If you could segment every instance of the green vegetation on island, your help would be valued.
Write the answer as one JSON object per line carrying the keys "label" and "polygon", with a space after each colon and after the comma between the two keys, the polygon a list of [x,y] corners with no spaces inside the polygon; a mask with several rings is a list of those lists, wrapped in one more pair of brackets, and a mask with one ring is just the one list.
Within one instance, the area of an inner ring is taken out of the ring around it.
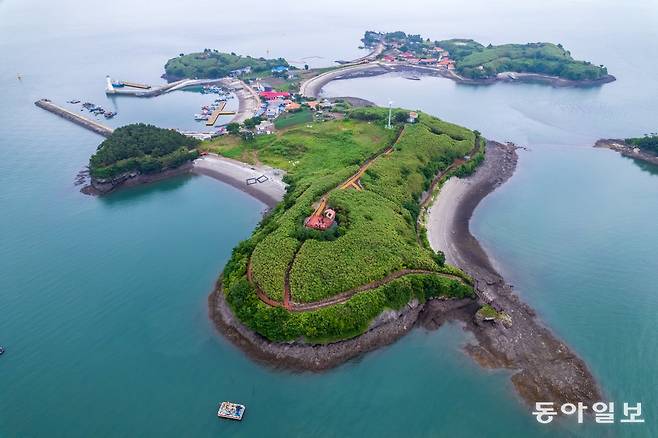
{"label": "green vegetation on island", "polygon": [[639,148],[655,155],[658,155],[658,133],[653,133],[649,134],[646,134],[642,137],[632,138],[628,138],[624,140],[628,144]]}
{"label": "green vegetation on island", "polygon": [[95,154],[91,156],[89,164],[90,174],[95,179],[109,179],[128,172],[149,173],[154,173],[167,169],[177,167],[186,162],[198,158],[198,152],[195,148],[201,142],[170,129],[164,129],[149,125],[141,123],[128,125],[118,128],[104,141],[99,145]]}
{"label": "green vegetation on island", "polygon": [[470,78],[489,78],[503,72],[534,73],[558,77],[570,80],[594,80],[602,78],[608,75],[607,69],[603,66],[597,66],[585,61],[577,61],[572,58],[570,52],[566,50],[559,44],[548,43],[544,42],[521,44],[507,44],[496,46],[490,44],[486,47],[479,43],[472,40],[446,40],[437,42],[442,47],[446,49],[456,61],[456,70],[460,75]]}
{"label": "green vegetation on island", "polygon": [[[203,148],[232,158],[263,163],[285,170],[288,191],[284,199],[259,225],[250,238],[237,246],[224,270],[222,284],[226,298],[236,316],[250,328],[273,341],[303,340],[321,343],[351,338],[363,333],[376,316],[386,309],[400,309],[414,298],[421,302],[436,296],[459,297],[472,296],[473,292],[466,276],[454,267],[444,265],[442,254],[436,254],[419,242],[417,226],[418,202],[422,192],[428,188],[435,174],[473,150],[477,137],[472,131],[420,113],[415,124],[407,123],[409,111],[394,110],[394,129],[384,129],[388,111],[379,107],[350,110],[344,119],[309,125],[296,125],[272,135],[260,136],[247,140],[235,135],[225,136],[204,144]],[[304,227],[304,219],[311,215],[321,198],[326,198],[328,207],[336,211],[336,225],[325,232]],[[341,303],[297,311],[267,304],[257,295],[262,292],[270,300],[282,302],[287,289],[293,302],[310,306],[363,287],[370,286],[367,290],[355,293]],[[360,179],[360,188],[338,188],[369,159],[377,156]],[[388,275],[401,272],[402,276],[384,281]]]}
{"label": "green vegetation on island", "polygon": [[274,69],[278,67],[290,67],[285,59],[281,58],[276,59],[254,58],[250,56],[243,56],[232,53],[224,53],[209,49],[204,49],[204,51],[190,54],[181,54],[177,57],[169,59],[165,66],[165,72],[168,78],[172,79],[189,78],[202,78],[214,79],[224,77],[231,75],[238,76],[247,75],[251,73],[256,74],[266,72],[270,73]]}
{"label": "green vegetation on island", "polygon": [[366,46],[373,47],[380,42],[384,42],[388,55],[409,54],[419,60],[435,59],[439,62],[443,61],[443,67],[452,68],[461,76],[471,79],[490,79],[503,72],[532,73],[556,77],[574,81],[590,81],[608,78],[608,70],[602,65],[594,65],[590,62],[574,60],[570,52],[558,44],[544,42],[521,44],[507,44],[495,46],[491,44],[485,46],[471,39],[452,39],[437,41],[423,38],[419,35],[406,34],[400,31],[385,33],[368,31],[362,40]]}

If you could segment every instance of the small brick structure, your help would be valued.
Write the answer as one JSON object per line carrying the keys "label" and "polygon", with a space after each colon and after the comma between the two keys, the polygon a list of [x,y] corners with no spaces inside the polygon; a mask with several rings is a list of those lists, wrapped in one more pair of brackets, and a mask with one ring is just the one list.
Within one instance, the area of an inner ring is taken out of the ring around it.
{"label": "small brick structure", "polygon": [[306,227],[323,231],[328,229],[334,224],[336,215],[335,211],[331,208],[327,208],[320,214],[315,214],[306,218],[305,223]]}

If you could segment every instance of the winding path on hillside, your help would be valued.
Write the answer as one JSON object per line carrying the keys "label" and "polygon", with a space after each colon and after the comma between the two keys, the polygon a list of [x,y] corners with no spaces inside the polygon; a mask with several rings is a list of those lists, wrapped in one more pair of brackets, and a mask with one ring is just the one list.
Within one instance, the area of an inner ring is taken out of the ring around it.
{"label": "winding path on hillside", "polygon": [[[305,303],[298,303],[293,300],[290,284],[290,272],[299,252],[303,245],[303,241],[296,249],[284,275],[284,288],[281,301],[276,300],[267,295],[253,277],[252,256],[249,257],[246,274],[248,282],[255,288],[258,298],[264,303],[273,307],[280,307],[290,311],[300,312],[311,311],[338,304],[344,304],[356,294],[381,287],[395,280],[409,275],[428,274],[436,275],[463,283],[468,284],[463,278],[458,275],[423,269],[407,268],[390,273],[385,277],[348,290],[327,298],[317,301]],[[398,132],[395,138],[389,146],[377,152],[368,158],[359,168],[356,173],[323,195],[318,202],[321,207],[327,206],[329,194],[336,189],[342,190],[352,188],[359,190],[363,190],[359,180],[369,167],[381,156],[388,155],[395,151],[395,146],[405,130],[406,124]],[[460,165],[468,160],[456,159],[453,163],[435,177],[432,182],[426,196],[421,202],[421,207],[425,206],[429,199],[436,184],[446,175]],[[475,145],[470,153],[471,157],[479,148],[479,136],[476,136]],[[317,213],[322,208],[318,207],[313,214]]]}

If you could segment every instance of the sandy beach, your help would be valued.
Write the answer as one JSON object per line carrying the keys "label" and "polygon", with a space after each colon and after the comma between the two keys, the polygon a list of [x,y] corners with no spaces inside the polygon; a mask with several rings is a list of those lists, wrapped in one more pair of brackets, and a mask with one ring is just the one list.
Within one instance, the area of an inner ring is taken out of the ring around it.
{"label": "sandy beach", "polygon": [[[514,146],[488,142],[485,162],[474,175],[465,179],[452,178],[443,186],[435,203],[429,211],[427,223],[428,237],[433,248],[443,250],[449,263],[455,265],[474,277],[480,302],[494,302],[512,317],[512,326],[507,326],[499,322],[476,322],[472,316],[464,318],[465,327],[475,335],[477,343],[466,346],[467,352],[482,366],[490,368],[503,368],[515,370],[512,381],[520,396],[529,403],[537,401],[553,401],[559,403],[582,401],[590,404],[599,400],[601,396],[600,391],[586,364],[548,329],[543,325],[532,308],[523,303],[494,268],[487,255],[469,230],[469,222],[474,210],[481,200],[511,177],[516,166],[517,156]],[[431,302],[425,311],[431,314]]]}
{"label": "sandy beach", "polygon": [[[266,166],[257,166],[244,163],[213,154],[209,154],[194,160],[192,172],[198,174],[206,175],[231,185],[247,193],[263,202],[272,208],[282,200],[286,190],[286,185],[282,180],[284,171]],[[253,183],[248,185],[248,180]],[[263,182],[256,181],[258,179]]]}

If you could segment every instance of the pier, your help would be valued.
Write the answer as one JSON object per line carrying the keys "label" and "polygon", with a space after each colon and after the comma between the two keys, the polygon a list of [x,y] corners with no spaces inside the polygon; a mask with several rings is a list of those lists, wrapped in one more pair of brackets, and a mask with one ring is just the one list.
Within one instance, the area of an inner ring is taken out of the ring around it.
{"label": "pier", "polygon": [[74,123],[100,135],[107,137],[111,135],[114,130],[93,120],[75,113],[53,103],[47,99],[41,99],[35,102],[36,106],[55,114]]}
{"label": "pier", "polygon": [[214,126],[219,116],[224,115],[232,115],[236,113],[233,111],[223,111],[226,106],[226,102],[221,102],[218,106],[212,113],[206,122],[206,126]]}
{"label": "pier", "polygon": [[162,86],[155,87],[148,85],[124,81],[120,82],[131,89],[117,88],[113,86],[111,78],[107,75],[106,80],[106,94],[111,95],[123,95],[139,97],[153,97],[173,91],[188,87],[215,84],[220,83],[222,80],[214,79],[185,79],[169,83]]}

